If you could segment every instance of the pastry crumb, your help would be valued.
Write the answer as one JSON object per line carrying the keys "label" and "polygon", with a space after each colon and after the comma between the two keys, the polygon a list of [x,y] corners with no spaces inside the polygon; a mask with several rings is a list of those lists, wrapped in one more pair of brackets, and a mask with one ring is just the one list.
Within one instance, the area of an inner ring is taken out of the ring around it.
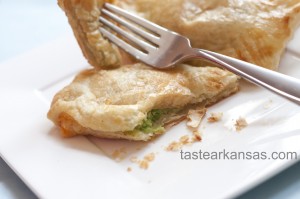
{"label": "pastry crumb", "polygon": [[141,160],[140,162],[139,160],[139,167],[142,169],[147,170],[149,166],[149,162],[145,160]]}
{"label": "pastry crumb", "polygon": [[190,142],[190,137],[187,135],[183,136],[180,138],[180,143],[184,145],[191,143]]}
{"label": "pastry crumb", "polygon": [[129,166],[127,169],[127,172],[131,172],[132,170],[131,166],[130,168]]}
{"label": "pastry crumb", "polygon": [[248,126],[248,124],[245,118],[240,117],[235,121],[235,125],[236,131],[240,131]]}
{"label": "pastry crumb", "polygon": [[143,158],[145,159],[143,160],[152,161],[155,159],[155,154],[153,153],[151,153],[147,155]]}
{"label": "pastry crumb", "polygon": [[194,129],[198,128],[206,113],[207,109],[203,108],[202,109],[190,110],[189,111],[187,117],[188,120],[186,124],[189,128]]}
{"label": "pastry crumb", "polygon": [[136,157],[135,156],[130,158],[130,161],[133,163],[139,164],[137,165],[142,169],[147,170],[149,167],[149,163],[155,160],[155,153],[150,153],[146,155],[145,155],[142,160],[140,160]]}
{"label": "pastry crumb", "polygon": [[199,132],[198,131],[194,131],[193,133],[192,142],[195,143],[193,142],[198,142],[202,141],[202,138]]}
{"label": "pastry crumb", "polygon": [[179,138],[179,141],[174,141],[169,144],[165,149],[165,151],[170,151],[174,152],[180,150],[183,146],[192,144],[196,142],[200,142],[202,139],[200,133],[197,131],[193,131],[193,136],[185,135]]}
{"label": "pastry crumb", "polygon": [[177,151],[181,149],[182,145],[180,142],[178,142],[174,141],[170,143],[165,149],[167,151]]}
{"label": "pastry crumb", "polygon": [[221,112],[217,113],[211,113],[211,116],[206,120],[210,123],[214,123],[220,121],[223,116],[223,113]]}
{"label": "pastry crumb", "polygon": [[120,148],[122,149],[118,149],[114,151],[111,155],[112,158],[117,161],[121,161],[125,159],[127,153],[125,149],[126,148]]}
{"label": "pastry crumb", "polygon": [[193,143],[201,141],[202,139],[199,132],[198,133],[198,129],[205,115],[206,115],[207,109],[202,107],[203,108],[198,107],[197,109],[192,109],[188,111],[187,118],[188,120],[186,124],[189,129],[192,133],[192,136],[188,135],[184,135],[178,139],[180,140],[178,141],[174,141],[170,143],[166,148],[165,146],[165,151],[170,151],[174,152],[180,150],[183,146],[187,145],[191,145]]}

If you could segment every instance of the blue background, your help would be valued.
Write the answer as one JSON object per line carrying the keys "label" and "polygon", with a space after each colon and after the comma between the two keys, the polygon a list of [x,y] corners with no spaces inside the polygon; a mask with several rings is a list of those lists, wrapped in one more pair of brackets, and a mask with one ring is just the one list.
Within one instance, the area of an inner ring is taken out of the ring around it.
{"label": "blue background", "polygon": [[[57,6],[56,1],[52,0],[0,0],[0,63],[14,57],[34,48],[64,35],[70,30],[66,18],[61,10]],[[290,168],[239,197],[240,199],[261,198],[288,199],[296,199],[300,198],[300,162]],[[37,198],[7,165],[0,157],[0,199],[26,199]]]}

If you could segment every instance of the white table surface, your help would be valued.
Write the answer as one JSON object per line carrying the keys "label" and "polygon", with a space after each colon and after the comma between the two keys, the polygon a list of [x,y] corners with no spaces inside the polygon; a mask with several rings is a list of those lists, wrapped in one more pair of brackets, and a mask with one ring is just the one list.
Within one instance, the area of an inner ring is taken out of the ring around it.
{"label": "white table surface", "polygon": [[[25,52],[64,35],[70,30],[65,17],[61,10],[58,7],[55,0],[0,0],[0,62],[8,60]],[[273,198],[278,199],[295,198],[300,198],[300,162],[290,168],[250,191],[239,197],[240,199],[253,198]],[[36,197],[0,157],[0,199],[27,199],[36,198]]]}

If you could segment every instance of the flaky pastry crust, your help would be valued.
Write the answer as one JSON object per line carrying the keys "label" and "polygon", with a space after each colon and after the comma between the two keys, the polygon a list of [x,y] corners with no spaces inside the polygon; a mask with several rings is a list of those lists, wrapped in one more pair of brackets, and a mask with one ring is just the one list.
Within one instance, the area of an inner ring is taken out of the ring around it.
{"label": "flaky pastry crust", "polygon": [[[118,66],[122,61],[122,56],[117,48],[102,37],[99,31],[100,24],[98,20],[100,15],[100,9],[104,2],[110,2],[141,16],[162,26],[170,29],[188,37],[191,41],[193,47],[205,49],[220,53],[262,66],[271,69],[277,69],[280,58],[287,42],[291,37],[300,20],[300,0],[202,0],[168,0],[164,1],[160,0],[112,0],[108,1],[102,0],[59,0],[59,4],[65,11],[78,42],[85,56],[92,65],[96,67],[107,67]],[[193,65],[200,65],[196,61]]]}
{"label": "flaky pastry crust", "polygon": [[57,94],[54,98],[48,116],[54,123],[60,127],[65,135],[91,134],[99,137],[120,138],[124,138],[138,140],[149,140],[153,134],[149,134],[127,135],[125,132],[134,130],[146,117],[147,113],[153,109],[178,108],[182,108],[189,104],[197,104],[201,103],[204,106],[218,101],[237,91],[237,76],[215,67],[193,67],[185,65],[181,65],[171,70],[166,71],[156,70],[141,64],[137,64],[120,67],[116,69],[108,70],[87,70],[79,74],[72,83]]}
{"label": "flaky pastry crust", "polygon": [[[59,4],[66,13],[78,42],[86,58],[96,69],[84,71],[78,75],[72,83],[57,94],[54,98],[48,116],[53,122],[61,128],[63,135],[68,136],[92,134],[98,137],[111,138],[119,138],[133,140],[149,140],[154,134],[147,134],[140,132],[136,134],[125,133],[131,131],[146,118],[147,113],[153,109],[176,108],[184,107],[190,104],[198,104],[204,107],[220,100],[237,91],[238,77],[226,71],[212,67],[193,67],[186,65],[180,65],[171,70],[161,71],[150,68],[143,64],[125,65],[119,49],[103,38],[99,31],[100,24],[98,20],[104,0],[59,0]],[[189,0],[116,0],[111,2],[143,17],[188,37],[191,41],[193,47],[206,49],[224,54],[271,69],[276,69],[285,46],[299,22],[300,18],[300,0],[294,0]],[[111,68],[120,67],[112,70],[101,70],[101,68]],[[194,65],[204,65],[195,61]]]}
{"label": "flaky pastry crust", "polygon": [[121,55],[117,47],[102,37],[102,36],[99,30],[100,25],[99,18],[100,14],[100,10],[104,3],[105,2],[111,2],[107,0],[58,0],[58,3],[65,12],[68,18],[68,20],[73,30],[75,36],[79,44],[84,55],[91,65],[100,68],[109,68],[118,66],[121,62]]}
{"label": "flaky pastry crust", "polygon": [[114,3],[119,6],[158,24],[188,37],[191,41],[192,46],[196,48],[200,48],[217,52],[265,67],[274,70],[278,67],[281,55],[285,48],[287,42],[291,37],[300,20],[300,0],[162,0],[116,0]]}

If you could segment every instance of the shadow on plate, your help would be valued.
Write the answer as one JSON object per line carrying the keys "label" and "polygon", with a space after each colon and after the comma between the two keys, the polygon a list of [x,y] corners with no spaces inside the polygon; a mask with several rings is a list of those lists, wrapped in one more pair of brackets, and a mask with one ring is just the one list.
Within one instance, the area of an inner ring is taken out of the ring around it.
{"label": "shadow on plate", "polygon": [[270,199],[291,198],[299,198],[300,196],[300,163],[298,163],[274,177],[244,194],[238,197],[237,199],[244,199],[261,198]]}
{"label": "shadow on plate", "polygon": [[147,146],[154,144],[157,138],[155,138],[151,141],[146,142],[142,141],[136,141],[109,139],[98,138],[93,136],[77,136],[69,138],[65,138],[61,136],[58,127],[52,127],[49,131],[48,135],[56,142],[66,147],[71,148],[78,150],[96,154],[103,155],[111,159],[119,162],[129,158],[137,156],[147,148]]}

